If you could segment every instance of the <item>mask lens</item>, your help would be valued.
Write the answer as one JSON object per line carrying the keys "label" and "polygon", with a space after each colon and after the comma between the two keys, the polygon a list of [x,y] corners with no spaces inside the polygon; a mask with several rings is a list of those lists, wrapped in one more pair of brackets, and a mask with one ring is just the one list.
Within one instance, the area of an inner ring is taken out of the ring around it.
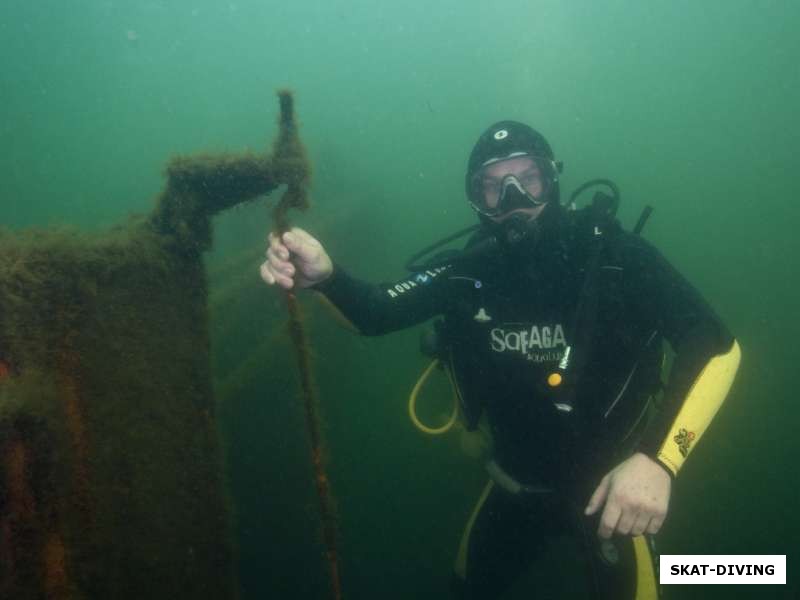
{"label": "mask lens", "polygon": [[546,158],[521,155],[487,163],[473,177],[471,188],[471,202],[476,210],[488,216],[495,216],[521,206],[507,206],[506,197],[526,196],[531,204],[540,205],[546,201],[547,192],[553,179],[552,161]]}

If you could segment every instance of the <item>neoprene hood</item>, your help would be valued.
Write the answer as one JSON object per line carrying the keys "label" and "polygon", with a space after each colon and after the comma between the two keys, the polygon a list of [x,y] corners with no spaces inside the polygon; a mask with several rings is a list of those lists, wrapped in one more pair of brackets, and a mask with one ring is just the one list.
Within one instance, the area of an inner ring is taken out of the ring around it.
{"label": "neoprene hood", "polygon": [[559,201],[558,173],[560,172],[560,164],[555,162],[552,149],[544,136],[526,124],[511,120],[505,120],[493,124],[483,132],[475,144],[469,157],[465,179],[465,189],[467,198],[473,201],[473,195],[477,193],[475,177],[484,165],[491,162],[520,155],[528,155],[535,159],[547,183],[546,198],[548,202],[552,200]]}

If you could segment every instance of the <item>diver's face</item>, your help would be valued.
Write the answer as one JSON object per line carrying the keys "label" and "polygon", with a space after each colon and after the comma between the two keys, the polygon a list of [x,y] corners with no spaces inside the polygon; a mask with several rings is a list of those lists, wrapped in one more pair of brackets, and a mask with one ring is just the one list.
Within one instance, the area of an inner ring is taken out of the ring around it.
{"label": "diver's face", "polygon": [[[485,169],[481,183],[486,207],[490,209],[495,209],[500,199],[504,178],[512,174],[533,198],[540,199],[544,192],[544,188],[539,167],[531,157],[522,156],[505,160],[489,165]],[[527,215],[529,219],[535,219],[544,208],[545,204],[515,209],[489,218],[494,221],[499,223],[515,214]]]}

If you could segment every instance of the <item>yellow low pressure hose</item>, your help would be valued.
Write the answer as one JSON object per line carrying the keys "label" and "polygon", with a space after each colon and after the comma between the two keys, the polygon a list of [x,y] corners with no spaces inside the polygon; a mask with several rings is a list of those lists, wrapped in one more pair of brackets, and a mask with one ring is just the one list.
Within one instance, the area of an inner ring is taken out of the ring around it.
{"label": "yellow low pressure hose", "polygon": [[434,359],[419,378],[410,394],[408,408],[410,418],[413,424],[422,432],[432,435],[437,435],[445,433],[454,425],[458,415],[458,403],[454,393],[454,398],[452,415],[446,423],[440,427],[436,428],[429,427],[423,424],[417,416],[416,411],[417,398],[422,388],[433,371],[439,364],[439,359]]}

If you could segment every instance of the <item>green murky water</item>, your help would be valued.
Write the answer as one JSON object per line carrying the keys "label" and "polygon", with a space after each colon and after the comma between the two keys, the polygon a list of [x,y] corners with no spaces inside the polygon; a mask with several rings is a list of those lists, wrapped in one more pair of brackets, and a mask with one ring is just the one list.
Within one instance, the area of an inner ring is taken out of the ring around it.
{"label": "green murky water", "polygon": [[[792,598],[800,525],[794,506],[800,478],[796,467],[798,416],[795,397],[798,284],[796,112],[800,102],[800,5],[786,1],[541,1],[342,2],[81,1],[65,3],[6,0],[0,8],[0,141],[0,223],[10,228],[65,223],[100,229],[152,207],[164,162],[175,153],[266,148],[274,133],[275,89],[289,85],[297,95],[303,135],[315,164],[314,211],[300,221],[322,238],[335,258],[355,273],[371,279],[400,277],[404,259],[420,246],[474,220],[462,194],[463,171],[471,144],[484,126],[503,117],[528,121],[546,134],[566,167],[562,186],[568,190],[590,177],[608,176],[623,190],[622,220],[630,226],[646,202],[657,209],[645,233],[715,306],[741,342],[745,358],[733,393],[675,485],[671,511],[659,543],[664,554],[788,554],[789,587],[769,590],[772,598]],[[377,339],[356,339],[309,304],[334,489],[340,514],[343,584],[347,598],[443,598],[462,526],[483,484],[483,468],[460,453],[458,436],[431,440],[416,433],[406,417],[406,397],[424,363],[417,350],[417,330]],[[279,297],[259,284],[256,270],[269,220],[263,202],[218,218],[216,250],[210,257],[214,375],[227,394],[220,411],[237,522],[242,598],[322,598],[326,588],[305,439]],[[569,547],[529,577],[544,597],[554,597],[570,567]],[[670,598],[757,598],[755,587],[672,588]],[[260,346],[264,367],[238,376]]]}

